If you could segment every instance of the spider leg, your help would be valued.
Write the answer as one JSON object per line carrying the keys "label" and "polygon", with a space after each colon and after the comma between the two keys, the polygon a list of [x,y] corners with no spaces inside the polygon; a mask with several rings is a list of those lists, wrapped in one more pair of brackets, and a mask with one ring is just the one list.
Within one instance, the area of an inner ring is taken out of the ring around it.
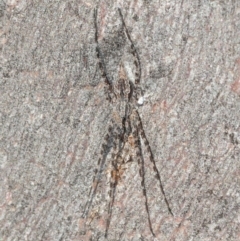
{"label": "spider leg", "polygon": [[[151,232],[154,237],[155,235],[153,231],[152,224],[149,211],[148,199],[146,190],[145,179],[145,171],[144,160],[141,145],[140,139],[140,135],[137,128],[134,128],[133,129],[133,134],[135,141],[136,154],[137,160],[139,167],[139,174],[142,180],[141,183],[142,188],[144,197],[145,197],[145,208],[147,213],[149,226]],[[132,126],[134,127],[134,125]]]}
{"label": "spider leg", "polygon": [[[108,207],[108,213],[107,222],[106,226],[105,237],[107,237],[112,215],[112,210],[115,198],[116,187],[118,183],[118,177],[115,176],[118,170],[117,169],[116,161],[112,161],[113,170],[111,172],[110,189],[109,195],[110,197],[110,201]],[[115,159],[117,156],[116,154],[116,156]]]}
{"label": "spider leg", "polygon": [[129,41],[130,41],[131,45],[131,52],[134,57],[134,64],[136,68],[135,77],[135,84],[138,89],[140,89],[140,85],[139,87],[141,76],[141,65],[139,56],[137,51],[134,45],[127,28],[121,11],[119,7],[118,9],[119,13],[125,30],[125,32]]}
{"label": "spider leg", "polygon": [[97,56],[99,67],[101,71],[102,78],[104,78],[104,81],[107,87],[107,98],[110,102],[112,98],[111,94],[113,94],[114,96],[113,88],[112,84],[107,75],[106,68],[102,55],[100,49],[98,41],[98,34],[97,17],[97,9],[94,9],[94,17],[95,33],[95,42],[97,46],[96,48]]}
{"label": "spider leg", "polygon": [[158,170],[153,156],[152,151],[146,136],[143,128],[141,119],[136,109],[135,111],[137,118],[137,124],[138,128],[140,131],[140,136],[142,137],[143,141],[147,148],[147,151],[149,155],[150,160],[153,164],[153,169],[159,182],[160,188],[161,191],[164,197],[164,200],[168,209],[169,213],[173,216],[173,214],[168,201],[165,194],[162,183],[159,171]]}
{"label": "spider leg", "polygon": [[104,142],[102,144],[101,149],[100,156],[98,160],[98,168],[94,170],[95,174],[93,178],[93,183],[90,189],[88,196],[89,197],[84,209],[84,211],[82,217],[86,217],[88,214],[89,210],[91,206],[97,190],[101,177],[105,164],[106,159],[108,154],[110,150],[109,149],[108,151],[111,138],[110,138],[113,132],[113,126],[112,121],[111,124],[109,126],[108,131],[104,138]]}
{"label": "spider leg", "polygon": [[[112,153],[112,161],[111,163],[113,170],[111,170],[110,189],[109,193],[110,201],[108,207],[108,215],[106,227],[105,236],[106,238],[108,234],[108,230],[110,225],[112,213],[112,210],[115,199],[115,194],[117,185],[120,177],[119,174],[119,169],[121,166],[123,162],[122,160],[121,153],[123,152],[125,146],[121,138],[119,138],[119,142],[118,149],[116,148],[115,152]],[[122,161],[118,163],[118,158],[120,158],[121,160]],[[122,143],[122,147],[121,145]]]}

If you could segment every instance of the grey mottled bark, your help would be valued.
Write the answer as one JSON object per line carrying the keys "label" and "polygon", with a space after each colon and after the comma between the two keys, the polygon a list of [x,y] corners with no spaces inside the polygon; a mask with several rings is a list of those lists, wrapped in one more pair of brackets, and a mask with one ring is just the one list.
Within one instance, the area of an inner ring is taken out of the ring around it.
{"label": "grey mottled bark", "polygon": [[[236,0],[222,1],[176,0],[144,1],[100,1],[99,6],[99,39],[109,75],[114,82],[117,76],[117,67],[120,59],[124,59],[131,79],[131,57],[129,53],[129,43],[123,34],[117,7],[121,7],[128,28],[140,56],[142,67],[142,85],[145,101],[139,111],[161,175],[166,194],[174,214],[173,218],[168,213],[163,198],[146,159],[146,183],[148,187],[151,214],[156,240],[207,241],[214,240],[231,241],[240,239],[240,171],[240,44],[240,2]],[[0,49],[0,181],[0,241],[25,240],[104,240],[106,220],[107,191],[110,185],[104,177],[87,220],[81,217],[91,183],[98,154],[112,108],[105,99],[102,81],[96,58],[94,38],[93,10],[98,4],[94,1],[23,1],[0,1]],[[125,171],[117,192],[108,240],[154,240],[149,229],[136,162],[131,162]],[[107,166],[104,175],[110,170]]]}

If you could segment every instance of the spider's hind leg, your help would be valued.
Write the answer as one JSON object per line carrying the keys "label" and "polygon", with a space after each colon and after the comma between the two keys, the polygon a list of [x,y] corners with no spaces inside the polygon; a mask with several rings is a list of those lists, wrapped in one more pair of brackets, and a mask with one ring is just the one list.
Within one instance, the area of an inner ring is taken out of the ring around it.
{"label": "spider's hind leg", "polygon": [[106,86],[105,90],[107,95],[107,100],[111,101],[113,97],[114,94],[113,87],[112,83],[108,77],[105,64],[103,58],[102,53],[101,53],[98,41],[98,34],[97,17],[97,9],[94,9],[94,17],[95,33],[95,37],[96,49],[98,62],[101,73],[101,75],[104,80]]}
{"label": "spider's hind leg", "polygon": [[131,49],[131,54],[133,55],[134,59],[134,64],[136,69],[135,72],[135,85],[137,94],[137,98],[141,96],[138,96],[143,94],[142,93],[140,86],[141,74],[141,65],[139,56],[137,51],[131,38],[126,25],[121,11],[122,10],[118,9],[122,22],[123,25],[125,30],[126,35],[130,43]]}

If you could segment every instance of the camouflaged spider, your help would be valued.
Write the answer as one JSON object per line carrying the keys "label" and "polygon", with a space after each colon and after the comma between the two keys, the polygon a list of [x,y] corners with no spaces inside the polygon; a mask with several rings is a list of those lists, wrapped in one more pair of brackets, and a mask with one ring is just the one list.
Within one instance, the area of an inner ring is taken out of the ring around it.
{"label": "camouflaged spider", "polygon": [[147,139],[143,128],[141,119],[136,107],[138,103],[141,92],[140,84],[141,72],[140,60],[138,54],[127,29],[120,9],[118,9],[125,33],[131,45],[131,52],[134,58],[134,64],[136,68],[134,83],[128,79],[124,66],[122,62],[120,62],[118,75],[118,79],[114,85],[108,78],[102,54],[99,47],[98,38],[97,15],[97,10],[95,9],[94,14],[96,50],[100,70],[105,81],[107,98],[113,105],[115,107],[113,113],[110,125],[101,148],[101,154],[98,160],[98,169],[95,170],[95,174],[93,180],[93,184],[89,193],[89,199],[86,204],[83,216],[86,217],[92,204],[95,195],[104,169],[106,165],[107,156],[111,154],[111,169],[110,192],[109,191],[110,201],[108,207],[108,215],[105,236],[107,236],[110,224],[116,189],[122,174],[124,164],[134,159],[137,160],[139,167],[139,173],[142,180],[141,183],[142,188],[145,199],[145,206],[148,218],[149,227],[152,234],[155,236],[153,230],[148,207],[148,199],[145,182],[144,161],[141,144],[141,139],[146,147],[149,158],[151,162],[162,193],[169,212],[172,216],[173,215],[164,191],[159,172],[154,159],[151,148]]}

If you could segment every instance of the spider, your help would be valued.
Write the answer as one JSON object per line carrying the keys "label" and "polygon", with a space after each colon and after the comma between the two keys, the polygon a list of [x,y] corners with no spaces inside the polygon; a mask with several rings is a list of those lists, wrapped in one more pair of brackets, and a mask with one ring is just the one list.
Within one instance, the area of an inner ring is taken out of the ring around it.
{"label": "spider", "polygon": [[94,16],[96,50],[99,67],[103,78],[105,82],[105,90],[107,97],[107,99],[114,107],[112,118],[103,142],[101,148],[100,156],[98,160],[98,167],[94,172],[93,184],[90,189],[89,193],[89,197],[84,210],[83,217],[87,216],[97,191],[98,186],[109,155],[110,155],[111,163],[110,193],[109,191],[110,200],[108,206],[108,215],[106,225],[105,237],[107,237],[110,224],[117,185],[121,179],[121,176],[125,170],[124,165],[128,162],[135,160],[137,161],[139,168],[139,174],[141,178],[141,183],[143,194],[145,198],[145,207],[147,214],[149,227],[153,236],[155,236],[153,230],[148,207],[148,199],[145,182],[144,161],[141,144],[141,139],[146,147],[149,158],[152,164],[155,175],[164,198],[165,203],[170,214],[173,215],[164,191],[160,175],[155,162],[152,151],[145,133],[140,116],[137,110],[137,106],[139,102],[139,97],[141,94],[140,82],[141,76],[141,68],[140,59],[136,49],[131,39],[120,9],[118,10],[126,36],[130,43],[131,49],[131,53],[134,58],[134,64],[136,68],[135,75],[135,79],[134,83],[128,79],[122,60],[119,65],[118,78],[115,84],[113,84],[108,77],[102,54],[99,46],[98,37],[97,14],[97,9],[94,9]]}

